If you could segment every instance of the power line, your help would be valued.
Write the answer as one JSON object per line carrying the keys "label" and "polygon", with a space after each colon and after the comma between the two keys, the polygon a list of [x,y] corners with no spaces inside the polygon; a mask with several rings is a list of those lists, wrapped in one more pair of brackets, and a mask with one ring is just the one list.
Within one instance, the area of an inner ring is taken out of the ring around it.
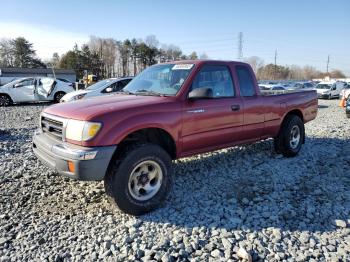
{"label": "power line", "polygon": [[274,63],[274,79],[276,79],[277,64],[277,49],[275,50]]}
{"label": "power line", "polygon": [[243,32],[239,32],[238,37],[238,57],[237,57],[239,61],[242,61],[243,55]]}
{"label": "power line", "polygon": [[328,75],[329,69],[330,55],[328,55],[327,60],[327,67],[326,65],[327,70],[325,71],[327,71],[327,75]]}

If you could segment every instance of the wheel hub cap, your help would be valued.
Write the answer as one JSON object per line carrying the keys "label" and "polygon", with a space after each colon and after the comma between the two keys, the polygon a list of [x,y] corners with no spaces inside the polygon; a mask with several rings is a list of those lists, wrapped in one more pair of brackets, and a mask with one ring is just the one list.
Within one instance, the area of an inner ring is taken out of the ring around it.
{"label": "wheel hub cap", "polygon": [[293,126],[292,130],[291,128],[290,137],[290,146],[292,149],[296,149],[298,147],[300,140],[300,130],[299,126],[295,125],[297,126]]}
{"label": "wheel hub cap", "polygon": [[134,168],[130,175],[128,185],[129,192],[131,196],[135,199],[139,201],[146,201],[150,199],[156,195],[160,188],[162,184],[163,175],[162,170],[158,163],[152,160],[148,160],[140,163]]}

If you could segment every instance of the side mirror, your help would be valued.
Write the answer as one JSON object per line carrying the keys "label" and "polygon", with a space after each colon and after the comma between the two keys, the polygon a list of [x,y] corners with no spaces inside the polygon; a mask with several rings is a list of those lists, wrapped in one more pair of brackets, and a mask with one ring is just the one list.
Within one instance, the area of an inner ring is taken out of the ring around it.
{"label": "side mirror", "polygon": [[17,88],[22,86],[22,84],[21,83],[17,83],[12,87]]}
{"label": "side mirror", "polygon": [[332,90],[336,90],[336,87],[335,86],[330,89]]}
{"label": "side mirror", "polygon": [[188,98],[191,100],[204,99],[208,99],[213,98],[213,92],[211,88],[205,87],[201,87],[203,88],[197,88],[193,90],[189,93]]}
{"label": "side mirror", "polygon": [[112,92],[113,90],[113,88],[109,87],[107,88],[106,88],[105,92],[108,93]]}

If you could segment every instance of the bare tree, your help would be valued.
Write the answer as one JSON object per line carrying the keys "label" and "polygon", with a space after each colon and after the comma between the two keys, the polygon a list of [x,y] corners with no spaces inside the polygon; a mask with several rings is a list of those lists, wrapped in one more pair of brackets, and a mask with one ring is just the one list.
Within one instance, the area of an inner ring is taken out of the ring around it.
{"label": "bare tree", "polygon": [[156,37],[155,35],[149,35],[148,37],[147,35],[144,42],[148,47],[153,48],[158,48],[159,44],[159,42]]}
{"label": "bare tree", "polygon": [[194,51],[189,55],[189,59],[194,60],[198,59],[198,56],[196,52]]}
{"label": "bare tree", "polygon": [[90,49],[93,53],[97,53],[102,63],[101,64],[101,71],[104,77],[111,77],[115,75],[116,73],[115,65],[116,63],[118,52],[117,48],[117,44],[115,40],[111,38],[102,38],[94,36],[90,36],[90,41],[89,39],[88,45]]}
{"label": "bare tree", "polygon": [[208,55],[206,53],[202,53],[199,57],[201,59],[208,59]]}
{"label": "bare tree", "polygon": [[246,62],[251,65],[252,68],[255,73],[255,75],[258,71],[258,69],[262,67],[263,65],[264,67],[264,62],[262,58],[255,56],[251,56],[253,57],[250,57],[246,59],[245,58],[245,62]]}
{"label": "bare tree", "polygon": [[14,53],[13,46],[11,40],[11,39],[2,38],[0,41],[0,66],[7,67],[13,67],[14,65]]}

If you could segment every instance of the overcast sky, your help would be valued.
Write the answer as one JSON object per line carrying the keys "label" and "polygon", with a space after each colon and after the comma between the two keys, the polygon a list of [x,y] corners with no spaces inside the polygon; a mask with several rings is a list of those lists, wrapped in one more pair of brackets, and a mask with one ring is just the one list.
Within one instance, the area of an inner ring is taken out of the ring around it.
{"label": "overcast sky", "polygon": [[187,55],[191,52],[206,53],[211,58],[237,60],[238,33],[243,31],[243,57],[258,56],[264,59],[266,64],[274,61],[275,50],[277,50],[277,63],[283,65],[311,65],[325,72],[328,53],[330,57],[330,69],[340,69],[350,76],[350,0],[308,1],[295,0],[291,1],[253,0],[228,1],[220,0],[211,1],[179,0],[174,1],[158,0],[80,1],[46,1],[39,0],[33,1],[1,0],[0,38],[11,38],[23,36],[33,43],[38,55],[44,59],[50,58],[55,51],[61,54],[72,48],[75,43],[80,45],[88,41],[90,35],[114,38],[120,40],[127,38],[142,38],[153,33],[161,43],[178,45]]}

